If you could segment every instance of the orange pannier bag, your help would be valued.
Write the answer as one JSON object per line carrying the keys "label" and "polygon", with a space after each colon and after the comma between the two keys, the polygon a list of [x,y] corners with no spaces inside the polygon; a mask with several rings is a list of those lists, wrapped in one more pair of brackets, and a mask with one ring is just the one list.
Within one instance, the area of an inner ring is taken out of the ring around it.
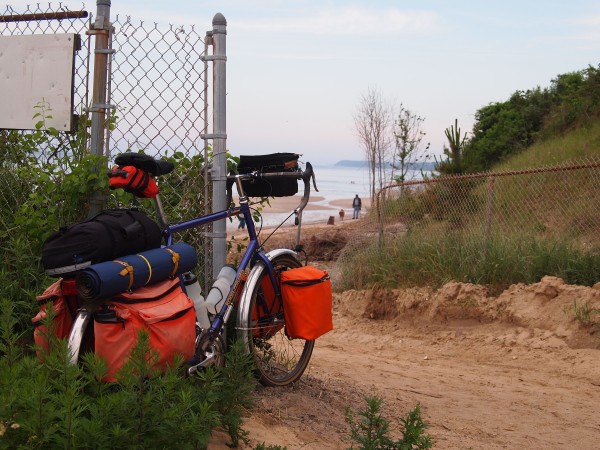
{"label": "orange pannier bag", "polygon": [[177,278],[138,288],[134,292],[122,294],[107,301],[94,317],[95,353],[106,361],[108,372],[103,381],[116,381],[115,375],[129,358],[132,349],[137,342],[139,330],[145,329],[148,333],[151,347],[157,351],[159,356],[155,367],[163,370],[172,363],[176,354],[182,355],[187,360],[194,355],[196,334],[195,330],[196,316],[193,304],[181,287],[179,280]]}
{"label": "orange pannier bag", "polygon": [[52,321],[52,331],[53,335],[61,339],[67,338],[70,332],[78,305],[77,298],[77,291],[74,279],[64,279],[60,278],[45,290],[42,295],[36,296],[37,300],[40,304],[40,309],[38,313],[32,320],[34,327],[34,341],[37,346],[46,351],[48,350],[48,333],[47,326],[42,323],[47,314],[49,304],[53,305],[54,313],[54,317]]}
{"label": "orange pannier bag", "polygon": [[327,272],[311,266],[306,266],[288,270],[281,273],[281,284],[287,335],[291,338],[298,338],[308,340],[313,340],[333,329],[332,312],[332,291],[330,278]]}

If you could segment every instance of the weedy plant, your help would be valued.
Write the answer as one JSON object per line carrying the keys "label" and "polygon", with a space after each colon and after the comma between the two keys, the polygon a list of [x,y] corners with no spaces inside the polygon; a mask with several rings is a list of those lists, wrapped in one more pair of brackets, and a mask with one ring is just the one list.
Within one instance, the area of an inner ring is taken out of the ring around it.
{"label": "weedy plant", "polygon": [[580,305],[577,304],[575,300],[570,308],[566,308],[565,313],[572,315],[573,318],[579,322],[585,325],[593,325],[600,326],[598,322],[600,319],[600,309],[594,308],[587,303]]}
{"label": "weedy plant", "polygon": [[403,430],[403,437],[396,441],[389,437],[390,428],[388,420],[381,415],[382,399],[375,396],[365,396],[366,407],[354,413],[349,407],[346,411],[346,420],[351,429],[350,438],[353,442],[357,443],[358,447],[351,445],[348,450],[416,450],[433,448],[433,439],[425,430],[430,426],[423,421],[419,404],[404,418],[400,418],[400,424]]}
{"label": "weedy plant", "polygon": [[255,450],[287,450],[287,447],[283,447],[278,445],[266,445],[264,442],[257,445],[252,449]]}
{"label": "weedy plant", "polygon": [[[569,307],[565,307],[565,313],[573,318],[584,326],[590,328],[591,333],[600,333],[600,309],[592,307],[587,303],[578,306],[577,301],[573,301],[573,305]],[[600,335],[597,335],[596,345],[600,347]]]}

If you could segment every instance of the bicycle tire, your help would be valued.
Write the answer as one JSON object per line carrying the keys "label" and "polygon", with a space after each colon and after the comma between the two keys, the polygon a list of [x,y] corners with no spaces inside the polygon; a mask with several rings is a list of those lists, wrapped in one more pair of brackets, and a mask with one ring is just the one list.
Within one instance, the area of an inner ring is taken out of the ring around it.
{"label": "bicycle tire", "polygon": [[[296,382],[302,375],[307,367],[311,357],[314,346],[314,340],[292,339],[288,338],[285,331],[285,321],[283,315],[283,306],[278,303],[276,309],[266,314],[261,306],[269,297],[268,286],[272,286],[267,272],[265,268],[254,287],[249,304],[249,312],[246,316],[248,321],[241,328],[242,332],[246,333],[245,340],[256,366],[256,373],[261,384],[268,386],[284,386]],[[300,267],[303,265],[294,256],[287,254],[282,254],[277,256],[271,261],[276,273],[287,269]]]}

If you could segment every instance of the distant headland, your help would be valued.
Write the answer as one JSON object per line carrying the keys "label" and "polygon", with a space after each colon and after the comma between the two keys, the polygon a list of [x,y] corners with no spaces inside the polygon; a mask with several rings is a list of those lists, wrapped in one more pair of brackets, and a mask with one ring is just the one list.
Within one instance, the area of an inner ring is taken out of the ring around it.
{"label": "distant headland", "polygon": [[[341,160],[334,164],[334,166],[339,167],[356,167],[354,168],[368,167],[368,162],[365,160]],[[435,162],[416,162],[412,163],[408,163],[411,170],[423,171],[427,171],[427,172],[435,170]]]}
{"label": "distant headland", "polygon": [[343,167],[368,167],[368,163],[367,161],[347,160],[341,160],[334,164],[334,166]]}

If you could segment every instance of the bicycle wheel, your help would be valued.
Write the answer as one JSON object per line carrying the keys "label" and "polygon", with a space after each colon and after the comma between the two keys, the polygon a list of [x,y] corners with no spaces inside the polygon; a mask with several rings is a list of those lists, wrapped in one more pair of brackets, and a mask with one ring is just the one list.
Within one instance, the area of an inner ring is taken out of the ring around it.
{"label": "bicycle wheel", "polygon": [[[309,362],[314,346],[314,340],[292,339],[288,338],[285,331],[285,322],[282,303],[276,298],[267,270],[264,269],[259,278],[252,293],[247,316],[247,323],[241,325],[249,351],[255,362],[258,376],[261,383],[267,386],[283,386],[297,381],[305,370]],[[293,255],[283,254],[275,257],[272,261],[278,279],[280,273],[285,270],[303,266]]]}

